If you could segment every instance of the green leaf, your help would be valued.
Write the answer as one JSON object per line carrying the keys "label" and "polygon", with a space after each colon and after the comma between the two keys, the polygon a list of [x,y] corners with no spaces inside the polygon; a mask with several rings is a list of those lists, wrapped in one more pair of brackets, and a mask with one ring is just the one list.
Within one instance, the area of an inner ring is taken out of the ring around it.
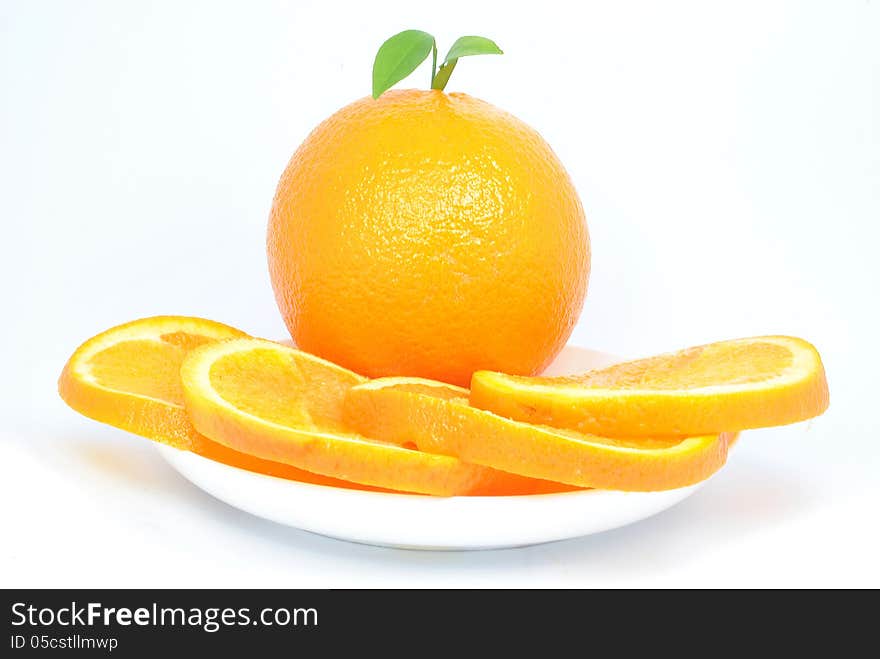
{"label": "green leaf", "polygon": [[503,54],[502,50],[492,40],[478,36],[464,36],[457,39],[447,54],[443,63],[432,79],[432,89],[443,90],[447,83],[460,57],[487,54]]}
{"label": "green leaf", "polygon": [[436,47],[434,37],[426,32],[415,30],[406,30],[391,37],[382,44],[377,53],[374,61],[372,77],[372,92],[373,98],[377,98],[395,84],[411,74],[427,57]]}
{"label": "green leaf", "polygon": [[487,38],[478,36],[463,36],[456,40],[446,56],[444,63],[446,63],[464,56],[468,56],[488,54],[503,54],[503,51],[491,40]]}

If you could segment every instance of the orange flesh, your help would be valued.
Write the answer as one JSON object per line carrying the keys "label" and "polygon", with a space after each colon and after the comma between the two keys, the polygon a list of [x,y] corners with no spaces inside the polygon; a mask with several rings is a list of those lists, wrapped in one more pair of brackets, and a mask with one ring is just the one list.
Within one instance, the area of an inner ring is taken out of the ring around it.
{"label": "orange flesh", "polygon": [[256,350],[245,353],[226,355],[213,364],[210,375],[213,386],[220,395],[242,411],[284,426],[296,426],[330,432],[349,432],[341,420],[340,401],[348,388],[364,380],[356,376],[346,377],[343,373],[331,377],[326,371],[318,376],[313,365],[289,359],[272,350]]}
{"label": "orange flesh", "polygon": [[150,340],[133,340],[115,344],[93,356],[90,361],[92,376],[105,387],[159,399],[178,405],[183,405],[183,394],[178,375],[181,364],[186,354],[186,350],[173,344]]}
{"label": "orange flesh", "polygon": [[[792,353],[783,346],[767,343],[721,346],[716,344],[691,348],[672,355],[663,355],[611,366],[596,372],[577,376],[549,378],[541,378],[544,383],[574,384],[595,388],[635,389],[644,388],[672,390],[711,386],[720,382],[727,384],[741,384],[764,381],[782,372],[792,364]],[[747,361],[748,369],[742,368]]]}

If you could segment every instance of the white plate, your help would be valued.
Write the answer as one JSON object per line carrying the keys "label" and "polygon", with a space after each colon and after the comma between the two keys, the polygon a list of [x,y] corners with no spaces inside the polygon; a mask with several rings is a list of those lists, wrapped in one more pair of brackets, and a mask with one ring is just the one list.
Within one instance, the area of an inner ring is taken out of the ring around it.
{"label": "white plate", "polygon": [[[192,453],[157,444],[160,453],[173,468],[198,487],[227,504],[268,520],[338,539],[374,545],[417,549],[462,550],[507,548],[549,542],[592,534],[620,527],[652,516],[676,504],[694,492],[700,485],[660,492],[634,493],[594,490],[539,495],[498,497],[440,497],[360,491],[303,483],[260,474],[225,465]],[[568,345],[545,373],[555,375],[576,373],[615,362],[613,356]]]}

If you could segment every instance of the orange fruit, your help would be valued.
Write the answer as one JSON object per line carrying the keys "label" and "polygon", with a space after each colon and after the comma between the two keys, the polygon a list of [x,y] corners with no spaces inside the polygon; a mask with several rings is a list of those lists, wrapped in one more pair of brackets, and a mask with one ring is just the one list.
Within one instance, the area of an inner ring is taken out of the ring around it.
{"label": "orange fruit", "polygon": [[678,488],[702,481],[724,465],[730,436],[718,434],[681,439],[617,440],[517,422],[469,406],[466,401],[467,390],[453,390],[442,383],[416,378],[391,377],[378,379],[352,387],[346,396],[344,415],[346,422],[361,433],[397,444],[412,442],[421,450],[457,457],[465,461],[531,477],[566,483],[574,486],[633,491],[650,491]]}
{"label": "orange fruit", "polygon": [[492,372],[475,372],[470,397],[472,405],[515,420],[619,437],[677,437],[789,424],[819,415],[829,406],[829,394],[824,370],[819,354],[812,345],[798,338],[779,336],[767,336],[726,341],[691,348],[678,352],[622,363],[574,377],[518,377]]}
{"label": "orange fruit", "polygon": [[235,451],[202,436],[194,429],[184,409],[179,370],[186,353],[195,346],[222,340],[247,336],[244,332],[223,324],[199,318],[174,316],[161,316],[138,320],[112,328],[88,340],[75,351],[63,369],[58,384],[60,396],[71,408],[90,418],[156,441],[189,451],[228,465],[277,477],[319,484],[363,489],[357,485],[307,472],[285,464],[275,463]]}
{"label": "orange fruit", "polygon": [[474,371],[481,368],[528,375],[541,372],[564,346],[578,317],[587,288],[590,262],[589,240],[582,205],[562,164],[539,134],[514,116],[470,95],[433,90],[400,90],[353,102],[320,124],[294,153],[278,184],[268,228],[268,261],[274,293],[291,335],[298,347],[370,377],[393,375],[421,376],[467,386]]}
{"label": "orange fruit", "polygon": [[531,493],[548,490],[548,484],[465,463],[455,458],[422,452],[418,450],[357,435],[341,418],[345,394],[352,386],[366,382],[365,378],[313,355],[275,343],[257,339],[238,339],[205,345],[190,352],[183,362],[180,373],[187,410],[196,430],[227,447],[261,458],[292,465],[308,471],[376,487],[441,496],[468,494]]}

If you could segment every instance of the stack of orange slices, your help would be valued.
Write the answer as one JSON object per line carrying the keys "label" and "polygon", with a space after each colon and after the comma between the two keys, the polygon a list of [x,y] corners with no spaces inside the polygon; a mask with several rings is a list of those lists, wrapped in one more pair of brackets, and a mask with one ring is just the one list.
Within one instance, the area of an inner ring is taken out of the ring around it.
{"label": "stack of orange slices", "polygon": [[543,494],[589,488],[647,492],[684,487],[706,479],[724,465],[731,443],[741,430],[798,422],[820,414],[828,407],[828,389],[820,357],[811,344],[793,337],[771,336],[726,341],[625,363],[571,377],[521,377],[485,371],[474,373],[470,390],[436,381],[409,377],[367,378],[287,345],[255,338],[227,325],[192,317],[162,316],[135,321],[106,331],[85,342],[72,355],[59,378],[59,393],[71,408],[95,420],[237,467],[286,479],[328,486],[442,496]]}

